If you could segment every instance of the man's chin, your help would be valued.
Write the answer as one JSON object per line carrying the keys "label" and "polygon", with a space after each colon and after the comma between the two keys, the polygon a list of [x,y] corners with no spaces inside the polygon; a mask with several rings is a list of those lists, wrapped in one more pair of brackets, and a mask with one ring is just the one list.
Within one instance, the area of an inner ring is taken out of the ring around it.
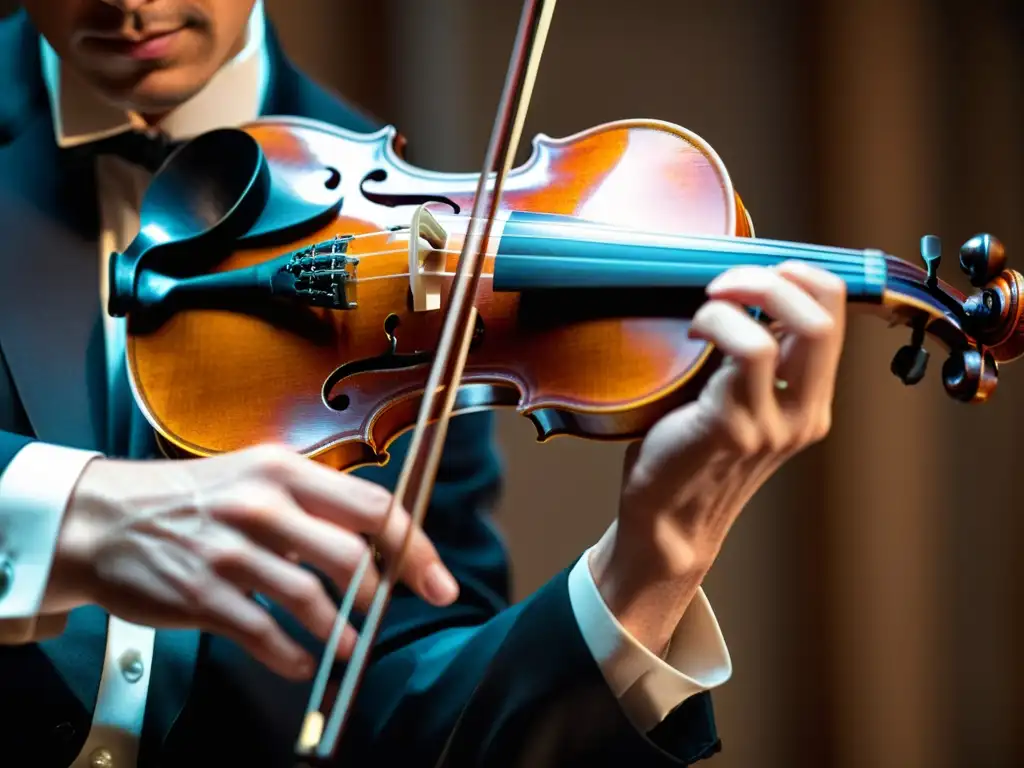
{"label": "man's chin", "polygon": [[146,115],[161,115],[173,110],[193,97],[203,86],[205,79],[191,74],[183,68],[159,68],[128,78],[111,79],[96,84],[106,100],[120,108]]}

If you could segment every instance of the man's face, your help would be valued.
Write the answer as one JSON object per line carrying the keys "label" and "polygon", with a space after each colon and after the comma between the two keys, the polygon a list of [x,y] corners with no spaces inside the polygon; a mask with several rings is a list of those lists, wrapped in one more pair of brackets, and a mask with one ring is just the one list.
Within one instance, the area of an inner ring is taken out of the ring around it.
{"label": "man's face", "polygon": [[247,23],[255,0],[22,0],[33,22],[64,62],[74,68],[108,100],[124,108],[148,114],[160,114],[180,105],[200,90],[224,63],[244,46]]}

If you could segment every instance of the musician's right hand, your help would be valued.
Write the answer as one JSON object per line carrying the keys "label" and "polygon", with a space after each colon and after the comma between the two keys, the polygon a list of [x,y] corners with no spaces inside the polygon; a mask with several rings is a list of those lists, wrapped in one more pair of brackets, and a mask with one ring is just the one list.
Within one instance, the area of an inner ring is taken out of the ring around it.
{"label": "musician's right hand", "polygon": [[[391,495],[377,484],[335,471],[280,447],[261,447],[206,459],[147,462],[95,459],[86,467],[71,497],[59,538],[46,603],[48,610],[65,610],[80,604],[97,604],[127,621],[155,627],[197,628],[232,639],[277,673],[296,680],[310,677],[316,663],[281,627],[253,595],[262,595],[286,609],[318,637],[327,639],[338,612],[318,578],[298,563],[313,565],[344,591],[368,546],[361,534],[370,535],[385,560],[397,553],[411,519],[400,506],[383,526]],[[424,533],[416,530],[407,553],[401,580],[432,605],[448,605],[457,598],[458,586]],[[371,564],[355,606],[365,612],[381,576]],[[356,635],[349,625],[340,646],[341,657],[351,652]]]}

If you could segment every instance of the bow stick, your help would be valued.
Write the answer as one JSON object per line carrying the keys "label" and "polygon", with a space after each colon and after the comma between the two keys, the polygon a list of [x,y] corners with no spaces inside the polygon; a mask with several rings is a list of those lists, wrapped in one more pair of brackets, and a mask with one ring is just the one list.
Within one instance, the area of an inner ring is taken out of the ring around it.
{"label": "bow stick", "polygon": [[[307,755],[315,748],[318,759],[332,756],[348,718],[397,575],[401,570],[414,528],[421,526],[431,494],[459,384],[469,352],[476,321],[476,296],[483,263],[482,257],[501,198],[504,181],[515,158],[556,0],[526,0],[485,158],[436,353],[424,393],[408,453],[381,529],[386,525],[400,499],[404,501],[410,487],[416,488],[410,503],[404,504],[412,519],[398,554],[381,578],[339,688],[326,727],[320,710],[343,630],[347,625],[358,589],[372,560],[369,550],[364,554],[339,608],[339,613],[319,665],[296,749],[298,755]],[[440,412],[433,419],[439,390],[445,392]],[[433,425],[429,445],[424,447],[424,432]],[[494,174],[493,190],[488,195],[488,179]]]}

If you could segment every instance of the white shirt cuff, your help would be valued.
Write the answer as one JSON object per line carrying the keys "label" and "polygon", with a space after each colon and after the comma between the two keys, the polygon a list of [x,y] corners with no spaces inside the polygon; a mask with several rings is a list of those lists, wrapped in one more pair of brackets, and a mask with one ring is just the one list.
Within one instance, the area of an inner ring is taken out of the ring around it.
{"label": "white shirt cuff", "polygon": [[69,498],[86,464],[100,454],[86,451],[33,441],[24,447],[14,456],[0,476],[0,567],[6,572],[0,575],[0,619],[19,619],[35,617],[39,611],[46,591],[58,537]]}
{"label": "white shirt cuff", "polygon": [[590,549],[578,561],[569,575],[570,602],[584,639],[598,664],[607,683],[634,727],[644,733],[649,732],[690,696],[723,684],[732,674],[731,659],[719,625],[703,590],[699,589],[673,634],[664,659],[657,657],[629,634],[606,605],[597,587],[589,566]]}

